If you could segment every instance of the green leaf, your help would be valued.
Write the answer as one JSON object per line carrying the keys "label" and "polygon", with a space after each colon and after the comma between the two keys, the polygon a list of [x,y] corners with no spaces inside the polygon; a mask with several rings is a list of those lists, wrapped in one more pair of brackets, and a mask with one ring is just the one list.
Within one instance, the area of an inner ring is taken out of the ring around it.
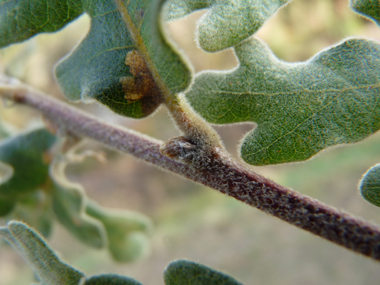
{"label": "green leaf", "polygon": [[[76,18],[83,12],[87,13],[91,18],[91,27],[89,33],[70,55],[60,62],[56,68],[56,75],[58,82],[66,97],[71,100],[84,100],[95,99],[104,104],[119,114],[136,118],[144,117],[150,114],[162,103],[163,99],[155,84],[141,93],[136,94],[132,90],[136,89],[135,83],[144,86],[148,86],[140,76],[135,80],[143,82],[135,82],[130,66],[126,64],[126,55],[138,46],[133,42],[114,0],[84,0],[80,1],[40,0],[32,0],[16,1],[0,0],[0,31],[3,46],[26,39],[39,33],[55,31]],[[129,15],[143,40],[142,44],[146,49],[151,62],[157,69],[157,74],[172,93],[178,93],[187,88],[191,81],[191,71],[180,55],[173,48],[163,34],[160,17],[163,0],[142,0],[140,1],[126,1]],[[21,34],[15,38],[12,36]]]}
{"label": "green leaf", "polygon": [[111,253],[114,259],[120,262],[130,262],[146,254],[149,249],[149,240],[148,236],[152,229],[152,223],[149,218],[139,213],[125,210],[112,210],[103,208],[96,204],[92,201],[88,201],[86,207],[87,214],[101,221],[105,227],[109,241],[108,246]]}
{"label": "green leaf", "polygon": [[210,268],[201,264],[186,260],[176,260],[178,261],[171,262],[164,272],[164,279],[166,285],[243,285],[231,277],[223,273]]}
{"label": "green leaf", "polygon": [[67,180],[64,173],[65,164],[60,161],[58,162],[54,162],[51,167],[51,176],[53,181],[52,194],[52,204],[53,210],[59,222],[63,225],[77,238],[84,243],[95,248],[104,248],[107,244],[107,238],[105,229],[102,223],[98,220],[86,214],[85,210],[86,200],[84,191],[81,185],[73,183]]}
{"label": "green leaf", "polygon": [[168,10],[167,19],[170,20],[182,17],[196,10],[204,8],[210,8],[210,10],[199,19],[197,30],[199,46],[207,51],[212,52],[219,51],[236,45],[252,35],[280,8],[291,0],[242,0],[238,1],[228,0],[193,0],[189,1],[177,0],[171,0]]}
{"label": "green leaf", "polygon": [[39,186],[46,182],[48,175],[48,161],[46,161],[46,152],[52,147],[56,140],[55,136],[45,129],[41,128],[6,139],[0,143],[0,160],[4,163],[9,165],[13,170],[13,175],[0,184],[0,198],[11,199],[15,199],[19,197],[25,196],[38,189]]}
{"label": "green leaf", "polygon": [[51,285],[77,285],[84,274],[78,270],[61,261],[41,236],[25,224],[20,222],[9,222],[6,227],[0,227],[0,235],[8,241],[23,257],[29,264],[31,266],[42,282]]}
{"label": "green leaf", "polygon": [[[71,55],[62,61],[56,68],[56,75],[61,88],[69,99],[74,100],[93,98],[106,105],[114,111],[120,114],[136,118],[144,117],[152,113],[163,100],[156,86],[152,87],[143,94],[139,92],[137,97],[142,96],[138,99],[128,99],[132,91],[123,91],[123,82],[125,82],[124,90],[134,89],[131,83],[133,79],[130,66],[126,66],[126,57],[129,52],[136,49],[136,45],[127,29],[113,0],[101,0],[91,1],[83,1],[85,10],[92,18],[90,31],[87,36]],[[173,50],[171,46],[163,36],[159,19],[162,1],[150,0],[128,1],[127,11],[138,30],[138,35],[142,37],[144,46],[148,51],[150,59],[157,69],[159,76],[172,93],[183,91],[191,82],[191,73],[179,54]]]}
{"label": "green leaf", "polygon": [[354,11],[363,15],[371,19],[377,23],[379,26],[380,24],[380,4],[378,0],[350,0],[350,5]]}
{"label": "green leaf", "polygon": [[368,170],[364,175],[360,183],[359,189],[363,198],[372,204],[377,206],[380,207],[380,164],[377,164]]}
{"label": "green leaf", "polygon": [[115,274],[103,274],[99,275],[93,276],[87,278],[80,283],[80,285],[141,285],[143,284],[139,282],[132,278]]}
{"label": "green leaf", "polygon": [[40,33],[50,32],[54,32],[60,29],[80,15],[83,11],[81,2],[76,0],[57,1],[23,0],[0,0],[0,48],[11,44],[20,42],[30,38]]}
{"label": "green leaf", "polygon": [[241,155],[246,162],[256,165],[263,165],[306,160],[327,147],[340,144],[357,142],[380,129],[380,100],[379,95],[380,61],[380,46],[375,42],[367,40],[350,39],[317,55],[305,63],[285,63],[276,58],[265,44],[253,38],[237,46],[235,50],[241,65],[236,69],[226,72],[205,72],[198,75],[191,90],[186,95],[193,108],[210,122],[220,124],[240,122],[255,122],[259,125],[244,137],[241,147]]}

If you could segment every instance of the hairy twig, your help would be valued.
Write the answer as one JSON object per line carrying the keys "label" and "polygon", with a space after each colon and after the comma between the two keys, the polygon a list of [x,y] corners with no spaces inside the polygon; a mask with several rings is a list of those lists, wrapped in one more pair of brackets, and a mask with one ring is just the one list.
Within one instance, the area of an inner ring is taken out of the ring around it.
{"label": "hairy twig", "polygon": [[[132,155],[140,159],[214,189],[310,232],[354,251],[380,261],[380,229],[369,223],[335,209],[316,200],[298,193],[278,184],[242,167],[227,156],[222,149],[215,148],[213,154],[205,157],[184,138],[174,139],[164,144],[163,148],[165,153],[176,156],[185,163],[171,159],[160,152],[161,142],[136,132],[101,122],[96,118],[66,104],[7,78],[0,78],[0,95],[15,102],[28,105],[40,111],[56,125],[78,136],[88,137],[100,142],[107,146]],[[187,160],[191,160],[193,164],[186,164]]]}

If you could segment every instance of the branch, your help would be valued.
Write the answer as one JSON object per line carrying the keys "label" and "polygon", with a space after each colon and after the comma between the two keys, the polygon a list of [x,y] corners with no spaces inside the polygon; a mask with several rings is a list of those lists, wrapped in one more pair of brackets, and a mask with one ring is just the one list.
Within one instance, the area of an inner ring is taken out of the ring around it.
{"label": "branch", "polygon": [[[160,152],[161,142],[136,132],[101,122],[94,117],[53,98],[39,92],[8,78],[0,77],[0,96],[14,101],[18,103],[28,105],[40,111],[51,121],[58,126],[78,136],[89,137],[107,146],[132,155],[140,159],[214,189],[294,225],[349,249],[380,261],[380,229],[369,223],[337,210],[314,199],[300,194],[265,178],[243,167],[225,155],[224,151],[216,148],[214,154],[208,158],[207,162],[203,159],[203,166],[194,168],[187,164],[171,159]],[[178,151],[174,146],[189,147],[184,138],[177,138],[165,143],[165,151],[170,155],[173,150]]]}

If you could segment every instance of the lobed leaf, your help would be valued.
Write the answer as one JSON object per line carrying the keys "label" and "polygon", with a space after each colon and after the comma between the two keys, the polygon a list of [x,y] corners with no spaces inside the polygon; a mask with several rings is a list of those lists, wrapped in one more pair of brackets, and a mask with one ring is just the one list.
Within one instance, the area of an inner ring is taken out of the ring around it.
{"label": "lobed leaf", "polygon": [[60,260],[55,253],[48,245],[44,239],[36,232],[25,224],[20,222],[13,222],[8,223],[6,227],[0,227],[0,236],[6,239],[23,257],[29,264],[40,279],[43,284],[56,285],[77,285],[84,275],[83,273]]}
{"label": "lobed leaf", "polygon": [[200,47],[207,51],[212,52],[218,51],[235,46],[252,35],[279,9],[291,0],[268,0],[264,1],[258,0],[192,0],[190,1],[176,0],[169,1],[168,11],[166,16],[167,20],[171,20],[179,18],[199,9],[210,8],[210,10],[201,17],[198,23],[197,32],[198,40]]}
{"label": "lobed leaf", "polygon": [[354,11],[363,15],[364,16],[369,18],[376,22],[379,26],[380,24],[380,4],[378,0],[350,0],[350,5]]}
{"label": "lobed leaf", "polygon": [[380,207],[380,164],[377,164],[368,170],[364,175],[360,183],[359,189],[361,194],[365,200],[376,206]]}
{"label": "lobed leaf", "polygon": [[25,196],[32,192],[37,190],[39,186],[46,182],[48,175],[48,167],[49,161],[46,160],[48,150],[52,147],[57,138],[44,128],[34,130],[12,137],[2,141],[0,144],[0,161],[11,167],[13,172],[11,176],[1,182],[0,187],[0,198],[10,200]]}
{"label": "lobed leaf", "polygon": [[369,40],[350,39],[317,55],[305,63],[285,63],[276,58],[265,44],[252,37],[234,48],[240,62],[239,68],[226,72],[203,72],[197,76],[191,90],[186,95],[193,108],[210,122],[220,124],[240,122],[254,122],[259,125],[246,135],[241,146],[241,156],[246,162],[256,165],[263,165],[306,160],[327,147],[340,144],[358,142],[380,129],[380,99],[379,95],[380,75],[380,44]]}
{"label": "lobed leaf", "polygon": [[52,190],[52,207],[56,217],[60,223],[66,227],[74,236],[84,243],[95,248],[102,248],[106,246],[108,242],[105,229],[102,223],[98,220],[86,214],[85,210],[86,204],[86,199],[83,188],[78,184],[73,183],[67,180],[64,174],[64,169],[65,165],[62,161],[52,163],[50,173],[53,181]]}
{"label": "lobed leaf", "polygon": [[[164,99],[154,83],[144,84],[145,78],[134,77],[132,66],[137,61],[127,62],[127,54],[135,50],[137,46],[122,19],[120,13],[117,9],[113,0],[83,1],[85,10],[92,18],[90,32],[78,47],[67,58],[60,62],[56,69],[56,75],[61,88],[69,99],[74,100],[93,98],[106,105],[114,111],[120,114],[136,118],[145,117],[153,112]],[[162,33],[160,18],[161,5],[163,1],[153,0],[143,0],[141,1],[128,1],[126,12],[131,18],[138,31],[138,36],[142,37],[143,41],[142,45],[146,48],[153,65],[157,68],[158,75],[173,94],[182,91],[190,84],[191,72],[183,60],[167,41]],[[145,91],[140,90],[144,85]]]}
{"label": "lobed leaf", "polygon": [[[142,75],[150,73],[145,70],[137,75],[132,72],[134,63],[126,62],[127,53],[136,50],[138,45],[143,45],[148,52],[149,62],[156,68],[157,76],[172,93],[177,93],[186,89],[191,80],[191,72],[184,60],[165,37],[161,25],[161,7],[164,1],[158,0],[124,1],[127,5],[127,12],[144,42],[136,44],[132,39],[136,35],[131,35],[116,6],[114,0],[83,0],[79,1],[39,0],[25,0],[17,1],[0,0],[0,47],[25,40],[39,33],[57,31],[69,22],[75,19],[83,12],[88,14],[91,18],[91,27],[88,34],[72,53],[59,63],[56,68],[56,77],[61,88],[66,97],[71,100],[82,100],[95,99],[104,104],[117,113],[136,118],[144,117],[152,113],[164,100],[154,81],[147,85]],[[141,88],[145,88],[144,92],[139,93]]]}
{"label": "lobed leaf", "polygon": [[139,213],[125,210],[111,210],[101,207],[92,201],[87,201],[86,208],[86,213],[102,222],[107,233],[109,249],[114,259],[120,262],[130,262],[144,255],[149,250],[149,240],[148,235],[152,230],[152,223],[149,218]]}
{"label": "lobed leaf", "polygon": [[115,274],[103,274],[99,275],[88,277],[81,282],[80,285],[141,285],[143,284],[139,282],[132,278]]}
{"label": "lobed leaf", "polygon": [[243,285],[239,282],[233,278],[223,273],[210,268],[201,264],[186,260],[177,260],[169,264],[164,273],[164,279],[166,285]]}

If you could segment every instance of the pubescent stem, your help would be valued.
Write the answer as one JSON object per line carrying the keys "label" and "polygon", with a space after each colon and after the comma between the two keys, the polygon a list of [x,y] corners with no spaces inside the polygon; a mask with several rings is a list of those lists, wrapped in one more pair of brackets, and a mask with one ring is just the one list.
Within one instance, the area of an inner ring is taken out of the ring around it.
{"label": "pubescent stem", "polygon": [[[300,194],[265,178],[243,167],[224,155],[224,150],[210,156],[206,167],[195,168],[183,163],[173,160],[159,152],[161,142],[136,132],[102,122],[94,117],[53,98],[39,92],[8,78],[0,78],[0,96],[19,103],[28,105],[38,110],[58,127],[63,128],[74,135],[91,138],[109,147],[132,155],[140,159],[214,189],[281,219],[300,228],[376,260],[380,260],[380,229],[376,226],[320,202],[314,199]],[[182,141],[186,148],[193,149],[186,142]],[[182,144],[173,143],[178,146]]]}

